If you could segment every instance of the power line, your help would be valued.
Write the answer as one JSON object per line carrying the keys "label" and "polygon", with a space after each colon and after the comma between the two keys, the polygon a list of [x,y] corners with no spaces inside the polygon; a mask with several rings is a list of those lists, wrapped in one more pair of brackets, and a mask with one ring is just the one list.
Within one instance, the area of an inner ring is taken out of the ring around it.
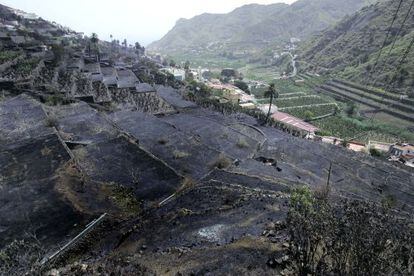
{"label": "power line", "polygon": [[384,41],[377,57],[373,67],[372,67],[370,71],[370,76],[373,71],[374,71],[376,66],[377,66],[379,59],[381,56],[383,50],[386,45],[387,42],[393,26],[403,2],[403,0],[400,0],[398,7],[395,13],[392,21],[391,24],[388,29],[385,40]]}
{"label": "power line", "polygon": [[[414,34],[409,45],[406,49],[395,71],[398,73],[398,72],[401,68],[407,57],[414,45]],[[382,97],[382,101],[384,99],[385,95],[385,94],[390,87],[394,80],[395,80],[396,74],[395,74],[391,80],[386,87],[386,88]],[[358,135],[348,141],[352,141],[362,136],[361,133],[362,133],[361,131]],[[369,121],[372,122],[376,115],[376,113],[374,113],[371,117]]]}
{"label": "power line", "polygon": [[402,63],[404,63],[413,46],[414,44],[414,35],[413,37],[403,56],[400,62],[399,67],[401,67]]}
{"label": "power line", "polygon": [[392,45],[389,51],[388,52],[387,57],[386,57],[381,70],[380,71],[377,75],[377,77],[374,81],[373,85],[374,87],[376,83],[380,74],[384,72],[385,67],[388,63],[391,53],[395,46],[396,42],[397,41],[402,30],[407,20],[412,9],[414,4],[414,0],[413,0],[410,5],[410,6],[402,23],[397,33],[394,38]]}

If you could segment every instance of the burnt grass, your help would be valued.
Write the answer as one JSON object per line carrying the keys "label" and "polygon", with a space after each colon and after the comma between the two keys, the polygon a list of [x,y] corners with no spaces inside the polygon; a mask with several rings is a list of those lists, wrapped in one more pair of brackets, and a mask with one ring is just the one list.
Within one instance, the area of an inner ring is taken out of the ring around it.
{"label": "burnt grass", "polygon": [[[62,275],[112,273],[156,275],[243,274],[273,275],[282,269],[265,265],[270,256],[284,251],[282,238],[264,236],[263,232],[270,224],[285,220],[288,209],[290,190],[305,185],[316,191],[325,185],[331,163],[331,193],[333,198],[347,198],[378,203],[391,202],[396,210],[412,212],[414,204],[414,176],[412,172],[377,159],[341,148],[297,138],[276,129],[260,126],[254,118],[241,114],[225,115],[195,106],[183,100],[175,90],[158,88],[160,96],[175,108],[175,112],[155,115],[131,110],[100,111],[83,102],[76,102],[61,106],[47,106],[25,94],[0,102],[0,219],[1,247],[17,239],[24,239],[27,233],[37,238],[46,252],[50,254],[81,231],[93,219],[108,212],[108,219],[47,269],[59,268]],[[161,206],[159,202],[174,194],[172,198]],[[48,123],[52,117],[54,124]]]}

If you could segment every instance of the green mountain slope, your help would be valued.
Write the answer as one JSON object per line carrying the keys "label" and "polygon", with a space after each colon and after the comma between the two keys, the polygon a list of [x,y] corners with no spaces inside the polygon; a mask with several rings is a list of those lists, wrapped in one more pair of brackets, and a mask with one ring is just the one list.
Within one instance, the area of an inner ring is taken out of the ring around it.
{"label": "green mountain slope", "polygon": [[228,14],[203,14],[188,20],[180,19],[174,28],[160,40],[151,44],[148,50],[169,54],[184,53],[188,54],[195,53],[226,51],[238,51],[264,49],[277,43],[285,42],[292,37],[297,37],[301,39],[305,39],[337,22],[347,14],[351,14],[365,5],[366,0],[346,0],[342,1],[322,0],[300,0],[291,5],[282,4],[260,5],[254,4],[241,7]]}
{"label": "green mountain slope", "polygon": [[[378,63],[374,66],[382,46],[385,40],[387,32],[398,6],[398,1],[386,1],[365,8],[351,16],[346,18],[320,36],[313,39],[302,48],[301,63],[302,70],[315,70],[319,72],[336,73],[343,77],[356,81],[402,92],[406,92],[414,86],[413,76],[414,62],[414,51],[410,52],[404,64],[400,68],[398,65],[414,35],[414,8],[399,33],[399,30],[408,11],[411,1],[404,1],[389,36]],[[394,48],[391,47],[395,38],[396,42]]]}
{"label": "green mountain slope", "polygon": [[176,23],[175,27],[160,40],[150,45],[149,48],[153,50],[166,51],[176,51],[201,48],[207,48],[214,47],[214,44],[223,44],[231,42],[235,38],[244,32],[245,28],[254,26],[262,22],[263,18],[267,18],[276,12],[289,6],[285,4],[263,5],[253,4],[241,7],[227,14],[203,14],[190,19],[181,19]]}

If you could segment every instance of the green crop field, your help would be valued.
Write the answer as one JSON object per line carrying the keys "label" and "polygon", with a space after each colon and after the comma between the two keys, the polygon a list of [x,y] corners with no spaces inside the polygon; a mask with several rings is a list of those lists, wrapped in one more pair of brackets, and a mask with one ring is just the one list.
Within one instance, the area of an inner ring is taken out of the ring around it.
{"label": "green crop field", "polygon": [[[389,115],[380,113],[375,116],[375,120],[369,120],[370,114],[368,113],[366,118],[362,117],[357,114],[349,115],[344,111],[335,115],[310,122],[320,128],[322,135],[333,136],[345,139],[357,138],[357,140],[366,142],[369,140],[374,140],[388,142],[395,142],[399,141],[414,142],[414,133],[407,130],[407,124],[401,124],[396,121],[390,120]],[[319,117],[333,113],[337,105],[340,110],[345,110],[349,107],[341,102],[334,100],[332,97],[317,93],[311,88],[313,83],[321,84],[323,80],[310,76],[306,76],[304,83],[297,84],[292,80],[279,80],[274,83],[279,94],[279,98],[274,100],[274,103],[285,112],[302,119],[306,119]],[[259,98],[258,103],[265,104],[269,104],[269,99],[263,98]],[[298,106],[323,104],[326,103],[333,103],[330,105],[303,107]],[[361,106],[361,111],[368,111],[373,109],[372,108]],[[358,111],[360,104],[356,104]]]}
{"label": "green crop field", "polygon": [[295,108],[284,111],[296,117],[303,119],[309,119],[308,116],[312,118],[318,117],[333,113],[335,110],[335,105],[334,104],[330,105],[313,107],[299,108]]}
{"label": "green crop field", "polygon": [[360,119],[360,120],[347,117],[346,115],[341,114],[336,116],[331,117],[312,122],[315,125],[321,128],[321,134],[326,135],[339,137],[343,139],[349,139],[356,138],[356,140],[366,142],[369,140],[373,140],[387,142],[396,142],[402,140],[409,142],[414,142],[414,133],[399,127],[393,126],[376,121],[372,121],[365,119]]}

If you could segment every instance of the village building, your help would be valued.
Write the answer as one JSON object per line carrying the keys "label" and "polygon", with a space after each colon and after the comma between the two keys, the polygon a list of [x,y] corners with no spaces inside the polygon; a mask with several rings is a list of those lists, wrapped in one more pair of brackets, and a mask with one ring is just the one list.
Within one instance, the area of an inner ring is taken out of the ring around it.
{"label": "village building", "polygon": [[[263,113],[267,114],[269,111],[269,104],[258,104],[257,106]],[[270,112],[270,114],[274,114],[274,113],[278,112],[278,107],[276,105],[272,104]]]}
{"label": "village building", "polygon": [[392,145],[393,144],[383,142],[373,141],[370,140],[368,143],[368,147],[369,149],[373,149],[377,150],[381,152],[389,152]]}
{"label": "village building", "polygon": [[414,145],[410,144],[401,144],[397,143],[397,144],[391,146],[389,154],[392,156],[397,157],[401,157],[407,155],[414,155]]}
{"label": "village building", "polygon": [[391,161],[397,161],[411,167],[414,167],[414,145],[405,143],[401,144],[402,143],[399,143],[395,144],[390,147],[389,156],[390,156],[388,160]]}
{"label": "village building", "polygon": [[164,68],[160,70],[163,71],[164,71],[173,75],[176,80],[181,81],[185,81],[186,77],[186,73],[185,70],[181,69],[173,68]]}
{"label": "village building", "polygon": [[252,110],[256,108],[256,105],[253,103],[242,103],[238,105],[241,105],[239,106],[245,109],[250,109]]}

